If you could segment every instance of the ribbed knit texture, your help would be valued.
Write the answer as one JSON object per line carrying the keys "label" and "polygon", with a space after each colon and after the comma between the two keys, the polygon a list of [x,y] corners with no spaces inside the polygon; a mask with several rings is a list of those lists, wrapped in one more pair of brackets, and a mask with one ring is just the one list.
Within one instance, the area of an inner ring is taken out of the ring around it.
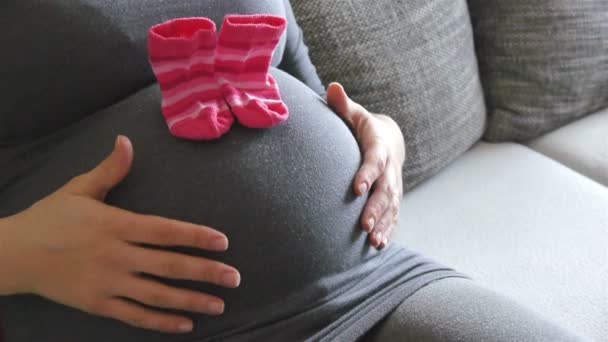
{"label": "ribbed knit texture", "polygon": [[254,128],[267,128],[275,126],[288,119],[288,110],[281,98],[277,84],[269,72],[273,54],[287,25],[286,20],[282,17],[266,15],[233,15],[226,17],[219,37],[216,59],[216,79],[221,88],[225,99],[240,123],[244,126]]}
{"label": "ribbed knit texture", "polygon": [[214,60],[217,40],[215,23],[207,18],[184,18],[167,21],[150,29],[149,42],[150,62],[157,78],[162,92],[162,111],[172,134],[178,137],[195,140],[207,140],[216,139],[227,133],[233,123],[234,119],[222,97],[220,90],[214,78]]}

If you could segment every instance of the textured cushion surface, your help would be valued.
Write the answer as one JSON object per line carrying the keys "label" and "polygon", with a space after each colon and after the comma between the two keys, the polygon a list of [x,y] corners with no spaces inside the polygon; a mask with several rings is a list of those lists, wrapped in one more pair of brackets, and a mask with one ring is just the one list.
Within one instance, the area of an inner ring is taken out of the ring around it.
{"label": "textured cushion surface", "polygon": [[608,106],[608,0],[573,1],[569,0],[545,0],[537,1],[515,0],[469,0],[481,73],[489,112],[488,127],[484,137],[490,141],[524,141],[534,138]]}
{"label": "textured cushion surface", "polygon": [[352,97],[371,111],[388,114],[396,120],[404,133],[408,150],[408,159],[404,174],[406,188],[410,188],[435,173],[473,145],[483,133],[485,109],[478,73],[469,14],[465,0],[407,0],[354,1],[294,0],[292,4],[310,50],[313,61],[324,82],[340,81]]}
{"label": "textured cushion surface", "polygon": [[400,226],[396,235],[396,241],[421,252],[471,276],[483,285],[512,297],[548,318],[598,341],[604,341],[608,333],[608,248],[608,189],[560,164],[523,146],[511,144],[497,145],[481,143],[435,177],[406,196],[402,206]]}
{"label": "textured cushion surface", "polygon": [[597,113],[570,124],[556,131],[534,140],[529,145],[530,147],[591,178],[608,187],[608,110],[604,110],[603,112]]}

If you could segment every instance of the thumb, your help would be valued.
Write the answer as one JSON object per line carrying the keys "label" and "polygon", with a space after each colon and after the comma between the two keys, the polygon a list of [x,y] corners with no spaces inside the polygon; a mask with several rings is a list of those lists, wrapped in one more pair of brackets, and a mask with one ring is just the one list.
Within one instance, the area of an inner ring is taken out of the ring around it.
{"label": "thumb", "polygon": [[118,136],[116,140],[114,148],[110,155],[96,167],[90,171],[76,178],[68,184],[68,189],[73,192],[100,200],[104,200],[108,192],[122,181],[129,173],[132,165],[133,157],[133,148],[129,139],[124,136]]}
{"label": "thumb", "polygon": [[327,102],[330,107],[338,114],[343,117],[347,116],[352,110],[350,100],[343,87],[340,83],[334,82],[329,85],[327,92]]}
{"label": "thumb", "polygon": [[332,82],[329,86],[327,90],[327,102],[330,107],[352,127],[354,128],[355,126],[356,117],[361,113],[361,108],[354,102],[349,98],[345,90],[341,84],[336,82]]}

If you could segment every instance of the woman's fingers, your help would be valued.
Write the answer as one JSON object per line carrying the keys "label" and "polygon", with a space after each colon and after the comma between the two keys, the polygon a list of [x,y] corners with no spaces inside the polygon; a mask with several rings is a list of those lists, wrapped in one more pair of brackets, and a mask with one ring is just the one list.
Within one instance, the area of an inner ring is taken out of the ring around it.
{"label": "woman's fingers", "polygon": [[375,247],[380,248],[383,243],[386,244],[385,242],[388,238],[389,229],[392,224],[393,220],[393,207],[389,206],[375,226],[369,235],[370,243]]}
{"label": "woman's fingers", "polygon": [[385,172],[388,159],[388,153],[385,147],[379,143],[374,143],[369,146],[364,146],[363,150],[365,151],[364,156],[364,161],[355,178],[354,184],[356,195],[361,196],[368,192],[380,176]]}
{"label": "woman's fingers", "polygon": [[96,310],[101,315],[118,320],[135,327],[146,329],[155,330],[167,333],[186,333],[192,331],[193,327],[192,321],[186,318],[175,315],[162,313],[154,310],[145,308],[142,306],[120,298],[113,298],[106,301],[101,307]]}
{"label": "woman's fingers", "polygon": [[133,147],[129,139],[124,136],[118,136],[115,142],[114,149],[106,159],[101,162],[93,169],[88,172],[76,177],[65,185],[64,189],[72,193],[87,196],[102,201],[110,190],[121,182],[127,176],[130,171],[133,160]]}
{"label": "woman's fingers", "polygon": [[240,282],[240,273],[234,268],[219,262],[198,257],[195,257],[183,254],[146,248],[138,246],[130,249],[129,253],[125,253],[126,262],[128,267],[135,272],[145,273],[165,278],[196,281],[209,283],[230,288],[235,288],[239,286]]}
{"label": "woman's fingers", "polygon": [[370,234],[370,241],[372,245],[380,249],[386,247],[393,236],[393,232],[397,224],[399,217],[399,209],[394,209],[394,207],[390,207],[384,214],[378,223],[374,229]]}
{"label": "woman's fingers", "polygon": [[390,197],[386,191],[383,191],[377,187],[376,188],[368,200],[363,212],[362,218],[362,226],[364,230],[371,233],[382,218],[390,205]]}
{"label": "woman's fingers", "polygon": [[377,248],[387,244],[392,235],[392,229],[398,219],[400,207],[400,184],[399,180],[395,175],[393,170],[390,166],[382,176],[381,175],[376,183],[374,191],[365,208],[362,217],[362,224],[364,229],[370,233],[370,243]]}
{"label": "woman's fingers", "polygon": [[225,251],[228,247],[228,240],[225,235],[209,227],[188,223],[160,217],[136,214],[124,211],[117,219],[115,223],[120,232],[118,236],[126,241],[137,243],[141,243],[159,246],[175,246],[188,247],[213,251]]}
{"label": "woman's fingers", "polygon": [[380,246],[378,247],[381,249],[386,247],[392,239],[394,233],[397,226],[398,220],[398,212],[397,214],[390,225],[385,234],[385,236]]}
{"label": "woman's fingers", "polygon": [[345,90],[342,85],[336,82],[332,82],[328,87],[327,92],[327,101],[329,106],[342,118],[346,121],[351,128],[355,128],[355,124],[352,117],[358,114],[358,108],[355,108],[355,104],[347,95]]}
{"label": "woman's fingers", "polygon": [[168,309],[172,309],[211,315],[221,315],[224,311],[224,301],[217,297],[193,291],[171,287],[152,280],[148,280],[134,275],[129,281],[128,285],[121,289],[126,292],[116,295],[134,300],[140,303],[153,307]]}
{"label": "woman's fingers", "polygon": [[327,96],[327,100],[329,105],[338,115],[342,117],[355,132],[364,154],[364,160],[363,164],[355,178],[354,186],[356,194],[360,196],[368,192],[379,177],[385,171],[388,158],[388,150],[385,144],[376,132],[378,132],[377,123],[375,118],[361,106],[349,98],[344,89],[339,83],[333,83],[328,87]]}

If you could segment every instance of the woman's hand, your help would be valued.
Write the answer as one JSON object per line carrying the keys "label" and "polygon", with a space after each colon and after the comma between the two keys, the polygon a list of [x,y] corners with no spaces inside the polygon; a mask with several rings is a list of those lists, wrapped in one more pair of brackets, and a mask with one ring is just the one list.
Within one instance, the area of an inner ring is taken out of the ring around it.
{"label": "woman's hand", "polygon": [[369,234],[370,243],[377,248],[384,248],[392,236],[398,220],[401,200],[403,192],[402,181],[402,168],[405,158],[405,146],[403,136],[397,124],[387,116],[370,113],[364,108],[350,99],[341,85],[337,83],[331,83],[327,92],[327,100],[330,107],[342,117],[353,130],[362,150],[364,157],[364,163],[355,177],[354,186],[356,194],[360,196],[365,194],[371,189],[372,193],[362,215],[362,226]]}
{"label": "woman's hand", "polygon": [[240,276],[236,269],[218,262],[167,251],[145,248],[141,244],[160,246],[181,246],[224,252],[228,247],[227,236],[210,228],[163,218],[132,213],[103,203],[106,194],[127,176],[131,166],[133,157],[132,145],[126,137],[119,137],[111,155],[94,169],[73,179],[54,193],[36,203],[28,209],[2,221],[2,256],[0,277],[10,276],[10,282],[0,281],[0,294],[34,293],[63,304],[94,314],[116,319],[134,326],[171,333],[190,332],[193,324],[188,318],[159,312],[135,303],[141,303],[153,307],[182,310],[219,316],[223,311],[224,304],[222,299],[206,294],[167,286],[139,275],[143,273],[168,278],[206,282],[232,288],[239,286]]}

